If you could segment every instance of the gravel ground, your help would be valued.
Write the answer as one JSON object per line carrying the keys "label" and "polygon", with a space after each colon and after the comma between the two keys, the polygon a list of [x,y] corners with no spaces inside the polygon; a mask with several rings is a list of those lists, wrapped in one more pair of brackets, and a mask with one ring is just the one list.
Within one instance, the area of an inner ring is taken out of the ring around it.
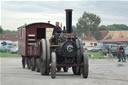
{"label": "gravel ground", "polygon": [[21,65],[21,58],[15,57],[10,57],[12,58],[6,57],[0,57],[0,82],[1,80],[0,84],[3,85],[128,85],[128,62],[117,62],[117,60],[115,59],[112,60],[108,59],[90,59],[89,62],[89,77],[87,79],[83,79],[82,76],[79,76],[73,75],[72,71],[70,68],[68,73],[61,72],[57,73],[57,75],[56,79],[51,79],[51,77],[49,76],[41,76],[40,73],[35,72],[27,69],[23,69]]}

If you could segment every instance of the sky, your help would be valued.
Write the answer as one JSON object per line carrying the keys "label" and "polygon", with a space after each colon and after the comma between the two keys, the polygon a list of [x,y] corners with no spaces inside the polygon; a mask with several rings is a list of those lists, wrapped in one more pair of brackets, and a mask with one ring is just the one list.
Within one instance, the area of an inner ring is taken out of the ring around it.
{"label": "sky", "polygon": [[79,21],[78,20],[82,15],[85,11],[88,12],[96,14],[98,16],[100,16],[101,20],[101,24],[99,25],[103,25],[120,24],[124,24],[128,25],[128,1],[126,0],[45,0],[12,0],[2,0],[0,3],[1,4],[0,11],[1,16],[0,19],[0,24],[4,30],[8,30],[6,29],[13,30],[17,30],[17,28],[23,25],[26,23],[28,24],[36,22],[46,22],[50,21],[53,25],[57,21],[61,22],[64,27],[65,23],[65,9],[73,9],[72,21],[73,25],[77,25],[75,24]]}

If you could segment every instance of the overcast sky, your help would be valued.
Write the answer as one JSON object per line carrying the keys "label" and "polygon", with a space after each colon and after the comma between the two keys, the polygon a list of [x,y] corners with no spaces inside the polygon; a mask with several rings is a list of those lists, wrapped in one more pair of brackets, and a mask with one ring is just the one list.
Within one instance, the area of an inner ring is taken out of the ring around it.
{"label": "overcast sky", "polygon": [[94,13],[99,16],[101,17],[101,24],[107,25],[114,24],[124,24],[128,25],[128,1],[126,0],[112,0],[114,1],[108,0],[99,0],[101,1],[95,0],[91,0],[93,1],[88,0],[84,1],[84,0],[79,1],[77,0],[71,1],[73,0],[67,1],[51,0],[43,1],[39,0],[41,1],[35,0],[37,1],[30,0],[26,1],[21,0],[13,1],[8,0],[3,0],[1,3],[1,24],[0,24],[4,29],[17,30],[17,26],[18,27],[25,24],[23,23],[27,23],[27,24],[35,22],[44,22],[51,21],[52,24],[55,24],[56,20],[57,21],[64,23],[62,24],[65,25],[65,12],[64,10],[68,8],[73,9],[73,25],[77,25],[76,24],[78,20],[82,15],[84,11],[92,13]]}

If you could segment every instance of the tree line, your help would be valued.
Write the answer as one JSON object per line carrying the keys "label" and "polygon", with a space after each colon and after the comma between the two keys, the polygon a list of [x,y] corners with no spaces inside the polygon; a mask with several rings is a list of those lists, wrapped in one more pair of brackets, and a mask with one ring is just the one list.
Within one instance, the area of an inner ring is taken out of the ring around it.
{"label": "tree line", "polygon": [[101,21],[101,18],[95,14],[87,12],[84,12],[82,16],[78,19],[78,21],[76,25],[77,31],[77,35],[80,36],[83,34],[88,35],[92,35],[98,40],[102,39],[102,37],[100,31],[103,30],[114,30],[112,31],[117,30],[128,30],[128,26],[124,24],[119,24],[105,25],[100,25]]}
{"label": "tree line", "polygon": [[99,28],[99,30],[128,30],[128,26],[124,24],[114,24],[112,25],[101,25]]}
{"label": "tree line", "polygon": [[3,30],[3,29],[0,25],[0,34],[9,33],[16,33],[18,32],[14,30],[10,31],[12,30]]}

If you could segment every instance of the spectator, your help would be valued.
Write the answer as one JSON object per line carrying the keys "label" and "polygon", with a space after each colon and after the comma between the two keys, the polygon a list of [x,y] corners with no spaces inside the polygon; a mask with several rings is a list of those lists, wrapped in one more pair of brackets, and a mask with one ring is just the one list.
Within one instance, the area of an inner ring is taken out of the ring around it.
{"label": "spectator", "polygon": [[121,51],[121,57],[123,62],[126,62],[126,58],[124,48],[123,46],[120,47]]}
{"label": "spectator", "polygon": [[118,46],[117,49],[117,54],[118,62],[122,61],[121,60],[120,57],[121,59],[120,55],[121,56],[120,50],[120,46]]}
{"label": "spectator", "polygon": [[[125,55],[124,52],[124,48],[122,46],[118,46],[117,51],[117,56],[119,60],[117,61],[120,62],[121,60],[124,61],[123,59],[123,55]],[[125,57],[124,56],[124,58],[125,58]]]}

